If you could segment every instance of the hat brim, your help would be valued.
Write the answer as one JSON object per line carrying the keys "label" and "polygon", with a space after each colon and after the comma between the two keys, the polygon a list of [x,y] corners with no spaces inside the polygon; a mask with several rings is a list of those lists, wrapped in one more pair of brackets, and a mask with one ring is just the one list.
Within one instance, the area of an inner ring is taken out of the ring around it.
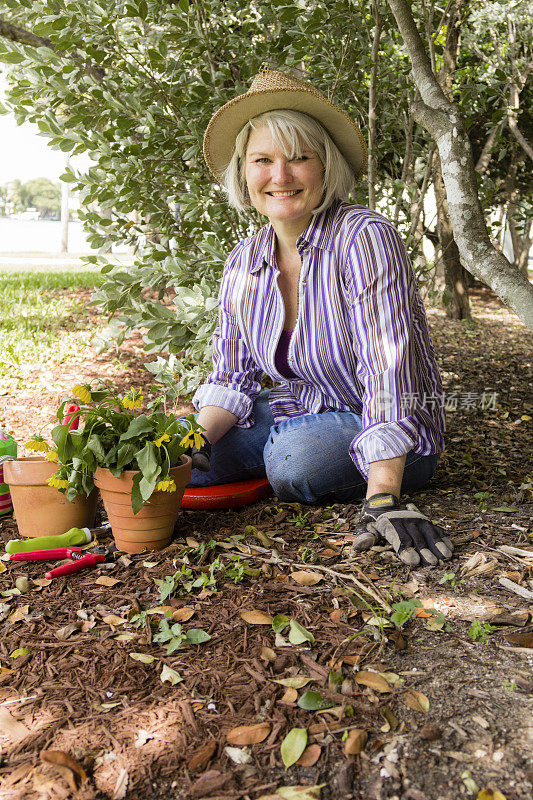
{"label": "hat brim", "polygon": [[204,137],[203,150],[207,166],[218,181],[232,158],[236,137],[245,124],[251,119],[265,112],[280,109],[285,109],[303,112],[313,117],[321,123],[351,167],[357,180],[365,172],[367,158],[367,147],[361,131],[349,116],[328,100],[304,89],[266,89],[268,90],[250,91],[230,101],[219,109],[210,120]]}

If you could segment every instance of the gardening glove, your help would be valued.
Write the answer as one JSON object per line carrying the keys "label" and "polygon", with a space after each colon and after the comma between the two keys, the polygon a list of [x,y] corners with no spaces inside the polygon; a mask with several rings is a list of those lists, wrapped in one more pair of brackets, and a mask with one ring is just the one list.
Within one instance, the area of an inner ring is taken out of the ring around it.
{"label": "gardening glove", "polygon": [[435,565],[441,560],[447,560],[452,557],[453,543],[442,528],[435,525],[410,502],[402,509],[397,498],[391,494],[381,493],[364,500],[357,528],[359,532],[353,544],[353,550],[358,551],[367,550],[378,542],[381,536],[392,545],[399,559],[408,566],[427,565]]}
{"label": "gardening glove", "polygon": [[197,469],[204,472],[208,472],[210,468],[211,444],[205,439],[203,444],[199,449],[194,445],[191,451],[192,465],[192,469]]}

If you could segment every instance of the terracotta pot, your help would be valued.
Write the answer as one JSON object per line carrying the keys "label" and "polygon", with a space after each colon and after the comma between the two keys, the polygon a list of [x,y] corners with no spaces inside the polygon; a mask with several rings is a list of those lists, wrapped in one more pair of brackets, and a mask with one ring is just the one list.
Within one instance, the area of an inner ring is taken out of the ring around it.
{"label": "terracotta pot", "polygon": [[138,473],[134,471],[124,471],[120,478],[115,478],[108,469],[98,468],[94,476],[95,485],[99,488],[112,530],[117,548],[129,553],[139,553],[145,550],[161,550],[169,545],[180,508],[185,486],[189,483],[191,475],[191,460],[189,456],[181,455],[182,464],[170,470],[170,475],[175,481],[177,490],[171,493],[159,491],[155,491],[138,513],[134,515],[131,504],[131,493],[133,477]]}
{"label": "terracotta pot", "polygon": [[61,534],[73,527],[94,527],[97,493],[95,489],[89,497],[79,496],[72,502],[68,501],[65,495],[46,483],[47,479],[57,471],[57,465],[40,457],[29,457],[3,463],[5,480],[9,487],[19,534],[25,537],[37,537]]}

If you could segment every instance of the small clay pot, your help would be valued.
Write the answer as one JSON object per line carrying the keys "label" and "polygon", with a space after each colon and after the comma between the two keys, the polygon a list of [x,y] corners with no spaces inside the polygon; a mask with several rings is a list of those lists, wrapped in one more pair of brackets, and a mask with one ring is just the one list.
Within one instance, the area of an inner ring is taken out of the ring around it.
{"label": "small clay pot", "polygon": [[137,471],[126,471],[118,478],[114,477],[109,470],[102,468],[97,469],[94,476],[95,485],[99,488],[112,530],[117,548],[129,553],[139,553],[145,550],[161,550],[169,545],[181,505],[185,487],[190,482],[191,472],[191,458],[185,455],[181,455],[182,464],[171,469],[169,475],[174,479],[177,489],[172,493],[155,491],[138,513],[134,515],[131,503],[132,482]]}
{"label": "small clay pot", "polygon": [[40,537],[61,534],[73,527],[94,527],[97,492],[95,489],[87,498],[83,495],[76,497],[73,502],[68,501],[65,495],[47,484],[47,479],[58,470],[58,465],[39,457],[29,457],[4,463],[4,478],[9,487],[19,535],[25,537]]}

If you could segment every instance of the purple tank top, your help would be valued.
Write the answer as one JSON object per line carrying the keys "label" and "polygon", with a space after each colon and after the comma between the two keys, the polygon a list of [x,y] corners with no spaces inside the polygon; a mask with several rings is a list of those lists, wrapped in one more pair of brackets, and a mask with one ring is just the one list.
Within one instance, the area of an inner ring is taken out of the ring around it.
{"label": "purple tank top", "polygon": [[276,368],[286,379],[295,378],[296,376],[290,367],[288,361],[288,352],[293,330],[283,330],[280,336],[274,359]]}

